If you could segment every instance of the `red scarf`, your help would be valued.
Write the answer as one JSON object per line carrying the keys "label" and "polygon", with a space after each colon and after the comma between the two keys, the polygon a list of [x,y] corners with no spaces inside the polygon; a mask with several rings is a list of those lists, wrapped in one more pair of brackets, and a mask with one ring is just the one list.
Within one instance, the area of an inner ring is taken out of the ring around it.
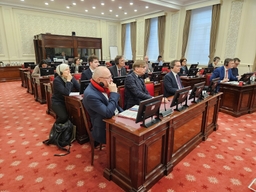
{"label": "red scarf", "polygon": [[98,90],[103,93],[106,93],[109,97],[110,93],[110,92],[108,88],[101,87],[99,84],[92,79],[90,79],[91,84]]}

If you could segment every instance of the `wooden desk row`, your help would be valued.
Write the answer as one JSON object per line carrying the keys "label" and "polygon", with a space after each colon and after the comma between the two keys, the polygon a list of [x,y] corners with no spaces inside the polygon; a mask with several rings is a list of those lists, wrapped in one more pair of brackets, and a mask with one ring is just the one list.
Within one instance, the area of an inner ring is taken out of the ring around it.
{"label": "wooden desk row", "polygon": [[146,191],[152,187],[155,183],[165,175],[167,175],[172,171],[174,166],[180,161],[201,142],[206,139],[211,132],[217,130],[218,126],[217,123],[219,107],[222,93],[211,96],[197,104],[193,104],[187,109],[181,112],[174,112],[173,114],[162,119],[162,121],[148,128],[141,127],[140,124],[136,124],[134,120],[124,118],[117,116],[105,120],[106,124],[107,156],[107,166],[103,173],[104,177],[114,182],[126,191]]}
{"label": "wooden desk row", "polygon": [[245,114],[251,113],[256,111],[256,83],[241,86],[232,84],[221,83],[219,91],[223,92],[222,99],[220,105],[220,111],[229,114],[233,116],[238,117]]}

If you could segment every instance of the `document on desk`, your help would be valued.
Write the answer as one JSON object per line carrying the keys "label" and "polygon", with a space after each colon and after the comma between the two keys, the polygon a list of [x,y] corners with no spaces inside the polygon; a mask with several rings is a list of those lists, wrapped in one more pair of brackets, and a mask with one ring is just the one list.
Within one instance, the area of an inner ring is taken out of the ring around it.
{"label": "document on desk", "polygon": [[118,114],[118,116],[127,118],[134,119],[134,121],[137,117],[137,111],[132,110],[128,109],[129,110],[126,110]]}
{"label": "document on desk", "polygon": [[81,94],[78,92],[70,92],[69,96],[77,96]]}

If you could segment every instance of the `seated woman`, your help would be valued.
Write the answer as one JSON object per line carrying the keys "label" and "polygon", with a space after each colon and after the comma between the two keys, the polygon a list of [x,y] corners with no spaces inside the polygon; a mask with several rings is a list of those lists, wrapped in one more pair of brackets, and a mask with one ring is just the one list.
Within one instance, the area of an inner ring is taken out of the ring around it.
{"label": "seated woman", "polygon": [[48,66],[48,62],[46,60],[42,60],[38,65],[37,64],[32,73],[32,77],[35,77],[40,76],[40,68],[47,68]]}
{"label": "seated woman", "polygon": [[159,55],[157,61],[156,59],[156,63],[158,63],[158,66],[162,66],[163,64],[163,59],[161,55]]}
{"label": "seated woman", "polygon": [[70,73],[70,69],[68,64],[59,64],[56,69],[56,74],[57,72],[58,76],[54,78],[53,85],[53,94],[51,99],[52,105],[52,109],[55,113],[57,116],[56,122],[54,123],[65,123],[68,119],[68,115],[65,104],[65,97],[63,96],[69,96],[69,95],[74,88],[77,92],[78,90],[79,92],[80,86],[76,79],[72,77]]}
{"label": "seated woman", "polygon": [[181,58],[180,60],[181,66],[179,74],[179,76],[187,76],[188,72],[188,69],[186,63],[187,65],[187,59],[185,58]]}
{"label": "seated woman", "polygon": [[74,60],[74,63],[71,64],[71,67],[75,67],[74,72],[75,73],[79,73],[79,66],[81,66],[80,58],[76,57]]}

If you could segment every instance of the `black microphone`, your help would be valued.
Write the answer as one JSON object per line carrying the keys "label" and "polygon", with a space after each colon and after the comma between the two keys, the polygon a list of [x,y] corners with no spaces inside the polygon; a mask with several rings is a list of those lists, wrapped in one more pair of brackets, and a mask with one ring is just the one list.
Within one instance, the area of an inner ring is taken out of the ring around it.
{"label": "black microphone", "polygon": [[161,114],[164,118],[165,117],[171,114],[172,114],[173,111],[172,108],[171,108],[167,110],[166,107],[166,103],[164,98],[164,111],[160,112],[160,116]]}
{"label": "black microphone", "polygon": [[249,66],[248,64],[249,72],[251,72],[250,68],[250,64]]}

